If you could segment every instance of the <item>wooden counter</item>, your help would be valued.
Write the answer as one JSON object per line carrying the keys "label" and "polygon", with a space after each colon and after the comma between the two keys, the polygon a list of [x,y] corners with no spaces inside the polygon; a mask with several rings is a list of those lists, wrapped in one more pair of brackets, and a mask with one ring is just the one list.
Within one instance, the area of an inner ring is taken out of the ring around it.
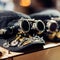
{"label": "wooden counter", "polygon": [[18,56],[13,59],[16,60],[60,60],[60,46],[58,47],[52,48],[45,50],[35,52],[21,56]]}
{"label": "wooden counter", "polygon": [[[21,53],[14,52],[10,52],[7,50],[1,47],[0,46],[0,51],[2,51],[3,55],[4,56],[0,57],[0,60],[4,59],[4,60],[8,59],[6,60],[60,60],[60,45],[59,47],[60,43],[51,43],[49,44],[44,46],[45,50],[37,51],[25,54],[21,52]],[[55,47],[53,48],[49,48],[49,49],[46,47]],[[57,47],[56,48],[56,46],[57,46]],[[46,50],[46,48],[47,48],[47,49]],[[10,53],[10,54],[9,55],[9,53]]]}

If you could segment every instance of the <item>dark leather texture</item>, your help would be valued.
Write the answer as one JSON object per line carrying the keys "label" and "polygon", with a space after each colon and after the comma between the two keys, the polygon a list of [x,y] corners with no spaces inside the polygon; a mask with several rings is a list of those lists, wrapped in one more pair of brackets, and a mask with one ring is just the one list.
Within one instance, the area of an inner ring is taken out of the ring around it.
{"label": "dark leather texture", "polygon": [[[9,11],[1,11],[0,14],[0,29],[9,27],[9,25],[13,26],[14,23],[18,21],[21,17],[29,19],[30,17],[29,16],[22,13],[20,13]],[[25,52],[26,51],[31,47],[33,49],[39,46],[41,46],[45,43],[33,43],[29,44],[25,46],[19,48],[16,46],[13,47],[11,46],[5,49],[7,49],[11,51],[19,52],[24,51]],[[16,37],[15,36],[14,34],[12,35],[11,36],[9,34],[6,36],[7,35],[1,36],[0,37],[0,46],[4,47],[5,48],[3,45],[6,41],[10,42],[14,40],[12,39]],[[17,27],[14,32],[16,32],[18,31],[16,31]],[[7,37],[7,38],[3,38],[4,37],[6,37]],[[9,37],[10,36],[10,37],[9,39],[8,36]],[[2,37],[2,38],[1,38],[1,37]]]}

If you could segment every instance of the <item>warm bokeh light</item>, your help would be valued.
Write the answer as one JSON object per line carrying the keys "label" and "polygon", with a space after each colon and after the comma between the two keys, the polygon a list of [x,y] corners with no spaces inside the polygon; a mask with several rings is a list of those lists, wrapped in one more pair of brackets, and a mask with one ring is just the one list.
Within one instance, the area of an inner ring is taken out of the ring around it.
{"label": "warm bokeh light", "polygon": [[31,5],[31,0],[20,0],[20,6],[27,7]]}

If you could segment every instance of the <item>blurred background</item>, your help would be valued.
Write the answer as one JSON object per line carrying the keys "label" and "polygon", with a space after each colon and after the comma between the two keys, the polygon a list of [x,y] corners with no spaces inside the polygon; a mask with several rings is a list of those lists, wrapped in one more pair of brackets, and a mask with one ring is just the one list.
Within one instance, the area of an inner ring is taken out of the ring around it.
{"label": "blurred background", "polygon": [[21,12],[27,14],[28,14],[28,15],[33,13],[42,11],[46,9],[56,9],[60,11],[60,0],[0,0],[0,10],[7,10]]}

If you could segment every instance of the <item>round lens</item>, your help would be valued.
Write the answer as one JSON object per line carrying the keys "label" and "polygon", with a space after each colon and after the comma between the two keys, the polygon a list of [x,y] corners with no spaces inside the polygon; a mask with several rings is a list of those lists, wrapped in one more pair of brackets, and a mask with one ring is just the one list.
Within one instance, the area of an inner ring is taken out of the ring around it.
{"label": "round lens", "polygon": [[22,23],[22,27],[23,31],[29,31],[29,29],[30,27],[28,22],[27,21],[23,21]]}
{"label": "round lens", "polygon": [[38,22],[37,24],[38,30],[42,31],[43,29],[44,31],[44,24],[42,22]]}
{"label": "round lens", "polygon": [[57,28],[57,24],[56,23],[52,23],[50,27],[51,32],[52,31],[56,31]]}

